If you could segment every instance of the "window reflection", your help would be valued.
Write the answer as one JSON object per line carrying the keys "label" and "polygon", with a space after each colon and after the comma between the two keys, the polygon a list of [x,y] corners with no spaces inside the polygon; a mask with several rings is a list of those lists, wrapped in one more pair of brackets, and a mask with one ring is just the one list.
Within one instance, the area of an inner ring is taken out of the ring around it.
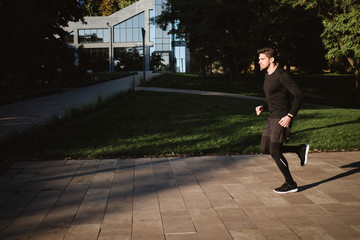
{"label": "window reflection", "polygon": [[141,13],[120,23],[114,26],[114,42],[141,42],[142,40],[142,35],[141,28],[144,28],[145,24],[145,16],[144,12]]}
{"label": "window reflection", "polygon": [[109,29],[103,28],[99,29],[79,29],[78,32],[78,43],[105,43],[109,42]]}

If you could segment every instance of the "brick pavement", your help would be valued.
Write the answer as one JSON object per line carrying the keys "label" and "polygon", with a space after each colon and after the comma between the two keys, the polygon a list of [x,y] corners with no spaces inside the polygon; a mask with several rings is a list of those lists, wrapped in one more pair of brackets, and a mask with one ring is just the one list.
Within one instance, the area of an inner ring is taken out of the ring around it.
{"label": "brick pavement", "polygon": [[242,239],[320,239],[333,240],[360,239],[360,152],[338,153],[310,153],[309,164],[302,168],[296,155],[287,154],[293,175],[299,186],[299,193],[280,195],[271,191],[283,182],[281,174],[269,156],[257,155],[210,156],[180,158],[150,158],[128,159],[41,161],[16,162],[6,174],[1,175],[0,210],[0,239],[77,239],[102,239],[186,240],[199,239],[209,240]]}

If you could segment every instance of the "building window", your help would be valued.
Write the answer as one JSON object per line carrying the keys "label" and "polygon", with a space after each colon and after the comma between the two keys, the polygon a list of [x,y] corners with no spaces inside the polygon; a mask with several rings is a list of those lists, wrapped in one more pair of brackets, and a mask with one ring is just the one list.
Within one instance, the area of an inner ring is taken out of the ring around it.
{"label": "building window", "polygon": [[[170,23],[168,26],[166,30],[165,31],[160,28],[152,23],[150,25],[150,41],[154,42],[155,48],[151,50],[159,51],[163,52],[164,51],[171,51],[171,37],[168,33],[170,30]],[[150,12],[150,16],[153,17],[160,15],[162,13],[164,4],[166,3],[166,0],[154,0],[154,10]]]}
{"label": "building window", "polygon": [[115,71],[139,71],[143,69],[143,51],[142,47],[132,47],[127,48],[114,48],[114,67]]}
{"label": "building window", "polygon": [[120,23],[114,26],[114,41],[115,43],[124,42],[141,42],[142,40],[142,32],[141,28],[144,28],[145,24],[145,16],[144,12],[141,13]]}
{"label": "building window", "polygon": [[186,50],[185,46],[177,46],[174,51],[175,55],[175,62],[176,72],[185,73],[186,71]]}
{"label": "building window", "polygon": [[78,43],[108,43],[109,41],[109,29],[105,28],[102,28],[98,29],[79,29],[78,32]]}
{"label": "building window", "polygon": [[79,60],[80,66],[86,69],[96,71],[107,71],[109,68],[109,49],[107,48],[85,48],[80,50],[79,55]]}

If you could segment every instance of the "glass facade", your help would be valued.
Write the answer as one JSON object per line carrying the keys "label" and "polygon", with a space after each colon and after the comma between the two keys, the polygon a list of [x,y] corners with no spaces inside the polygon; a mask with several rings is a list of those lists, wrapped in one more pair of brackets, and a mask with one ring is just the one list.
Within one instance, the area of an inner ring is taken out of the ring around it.
{"label": "glass facade", "polygon": [[[154,51],[171,51],[171,37],[168,33],[170,30],[170,26],[164,31],[160,28],[156,26],[151,26],[153,27],[152,32],[153,39],[149,39],[154,42],[155,47]],[[157,16],[161,14],[163,10],[163,5],[166,4],[166,0],[154,0],[153,5],[154,3],[154,11],[152,12],[150,17],[152,17]]]}
{"label": "glass facade", "polygon": [[132,42],[142,42],[142,30],[145,26],[145,13],[143,12],[139,14],[120,23],[114,26],[114,41],[115,43]]}
{"label": "glass facade", "polygon": [[85,69],[90,69],[94,71],[107,71],[109,68],[109,49],[107,48],[85,48],[81,50],[79,54],[80,54],[79,59],[80,66],[87,68]]}
{"label": "glass facade", "polygon": [[[79,51],[79,64],[95,71],[100,70],[104,71],[109,70],[126,71],[143,70],[143,59],[145,63],[145,69],[159,71],[169,70],[179,72],[186,72],[189,65],[189,52],[183,39],[179,39],[176,35],[169,35],[168,33],[172,27],[176,27],[178,22],[168,26],[166,30],[163,30],[154,24],[153,19],[157,16],[161,14],[167,4],[167,0],[146,0],[143,6],[133,6],[128,9],[121,10],[113,16],[97,18],[89,20],[90,24],[85,26],[81,23],[76,23],[69,27],[69,34],[67,38],[68,43],[72,45],[83,45],[84,51]],[[142,28],[144,28],[148,36],[145,43],[145,53],[143,53],[142,44]]]}
{"label": "glass facade", "polygon": [[125,47],[121,48],[114,48],[114,70],[117,71],[135,71],[143,69],[143,51],[142,47]]}
{"label": "glass facade", "polygon": [[176,47],[175,48],[175,67],[176,72],[178,72],[182,73],[186,72],[186,47],[184,46],[178,46]]}
{"label": "glass facade", "polygon": [[[168,33],[170,29],[170,25],[165,31],[150,22],[150,31],[149,38],[150,36],[150,41],[154,43],[154,47],[150,47],[151,63],[151,70],[159,71],[163,70],[167,70],[171,69],[171,53],[172,49],[171,44],[171,37]],[[149,14],[151,19],[158,15],[162,14],[164,4],[166,4],[167,0],[153,0],[153,10],[150,10]]]}
{"label": "glass facade", "polygon": [[109,29],[105,28],[102,28],[98,29],[79,29],[78,32],[78,43],[108,43],[109,41]]}

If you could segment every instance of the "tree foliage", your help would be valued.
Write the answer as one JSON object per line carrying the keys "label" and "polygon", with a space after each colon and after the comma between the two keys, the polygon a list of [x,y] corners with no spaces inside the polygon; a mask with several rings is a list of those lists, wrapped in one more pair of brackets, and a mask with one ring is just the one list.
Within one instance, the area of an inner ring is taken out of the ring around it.
{"label": "tree foliage", "polygon": [[[289,4],[285,4],[280,1],[266,0],[248,0],[244,1],[228,0],[195,0],[191,1],[179,0],[169,0],[166,8],[160,16],[156,19],[156,23],[164,29],[171,23],[178,23],[172,32],[185,38],[188,42],[191,53],[202,64],[202,72],[211,71],[213,64],[218,63],[235,78],[240,78],[240,73],[246,71],[252,61],[257,62],[256,49],[271,45],[280,49],[280,65],[287,65],[297,64],[307,70],[320,70],[322,63],[322,54],[318,54],[322,49],[320,35],[322,28],[320,19],[311,15],[301,7],[293,8]],[[308,55],[314,56],[311,63],[307,62]]]}
{"label": "tree foliage", "polygon": [[68,34],[63,27],[67,26],[69,21],[78,21],[83,19],[83,11],[78,0],[39,0],[35,1],[21,0],[14,1],[10,0],[1,0],[0,9],[0,23],[3,34],[1,38],[1,45],[3,47],[0,53],[1,63],[0,69],[1,77],[1,84],[6,86],[11,85],[15,88],[22,87],[18,85],[35,86],[38,82],[47,83],[52,81],[57,77],[53,77],[60,71],[69,70],[74,64],[74,54],[72,49],[67,46],[66,41],[66,37]]}
{"label": "tree foliage", "polygon": [[82,5],[83,5],[87,12],[86,15],[89,16],[108,16],[132,4],[138,0],[81,0]]}
{"label": "tree foliage", "polygon": [[356,88],[359,88],[360,53],[360,2],[357,0],[290,0],[289,2],[294,6],[303,6],[304,8],[312,11],[323,19],[324,30],[322,34],[323,43],[327,51],[326,56],[328,60],[332,62],[343,61],[346,59],[354,71],[356,80]]}

